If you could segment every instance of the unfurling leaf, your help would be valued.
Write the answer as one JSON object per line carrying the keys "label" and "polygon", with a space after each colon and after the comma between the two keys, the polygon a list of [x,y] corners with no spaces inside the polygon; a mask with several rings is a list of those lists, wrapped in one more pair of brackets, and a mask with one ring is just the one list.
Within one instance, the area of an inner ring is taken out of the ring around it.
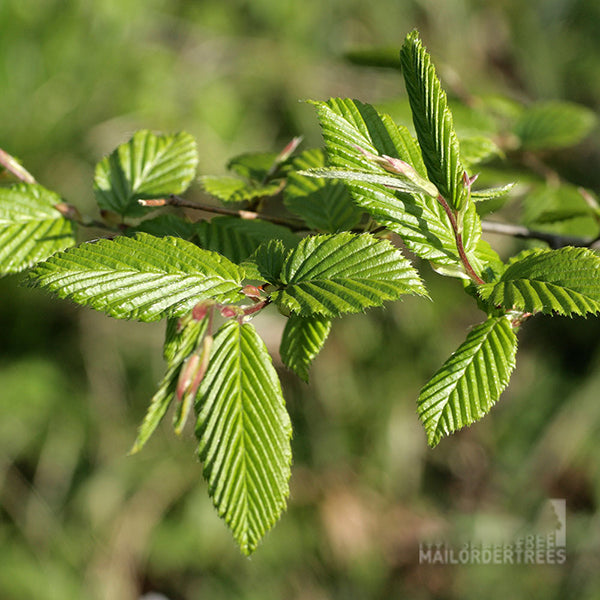
{"label": "unfurling leaf", "polygon": [[414,124],[429,178],[437,187],[442,195],[454,210],[462,211],[468,199],[462,181],[464,169],[460,159],[460,147],[454,128],[452,115],[448,106],[446,94],[441,85],[429,55],[424,48],[417,32],[413,31],[407,37],[401,51],[402,68],[411,108]]}
{"label": "unfurling leaf", "polygon": [[207,319],[197,320],[189,317],[182,320],[176,319],[170,319],[167,324],[164,355],[167,360],[167,370],[161,382],[157,391],[153,397],[142,424],[139,429],[138,435],[130,454],[136,453],[143,447],[156,429],[163,418],[176,395],[178,385],[181,375],[182,368],[188,358],[195,353],[207,329]]}

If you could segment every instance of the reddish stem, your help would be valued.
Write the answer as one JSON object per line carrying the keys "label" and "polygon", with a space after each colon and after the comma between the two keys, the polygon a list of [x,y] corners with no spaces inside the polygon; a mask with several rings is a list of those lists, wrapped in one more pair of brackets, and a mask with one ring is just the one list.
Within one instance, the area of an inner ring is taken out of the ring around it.
{"label": "reddish stem", "polygon": [[462,236],[459,230],[456,215],[452,210],[442,195],[438,195],[437,200],[443,208],[450,221],[454,233],[457,249],[462,263],[468,275],[476,284],[480,285],[485,283],[483,279],[476,273],[469,261],[465,251],[462,239]]}

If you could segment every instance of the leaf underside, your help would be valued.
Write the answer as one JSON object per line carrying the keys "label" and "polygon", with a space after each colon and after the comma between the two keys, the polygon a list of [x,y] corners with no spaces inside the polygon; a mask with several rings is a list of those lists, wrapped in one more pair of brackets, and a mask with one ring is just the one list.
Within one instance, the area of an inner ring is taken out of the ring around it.
{"label": "leaf underside", "polygon": [[213,299],[219,302],[234,302],[240,300],[239,291],[243,273],[240,268],[216,253],[201,249],[184,239],[170,237],[158,238],[141,232],[132,238],[124,237],[84,244],[54,256],[37,266],[31,273],[31,284],[54,291],[59,297],[70,299],[77,303],[101,311],[115,318],[136,319],[142,321],[155,321],[167,316],[182,316],[201,300]]}
{"label": "leaf underside", "polygon": [[422,389],[418,399],[418,415],[425,428],[430,446],[435,446],[443,436],[448,435],[482,418],[498,400],[500,395],[507,385],[514,366],[517,346],[517,339],[508,317],[491,318],[474,328],[468,335],[466,340]]}
{"label": "leaf underside", "polygon": [[198,418],[196,434],[199,440],[199,455],[204,464],[204,475],[209,485],[209,492],[220,516],[225,520],[244,554],[251,554],[264,534],[273,526],[286,506],[291,458],[291,425],[285,406],[279,381],[266,348],[251,324],[240,325],[234,321],[229,321],[220,329],[215,338],[209,367],[200,388],[196,407]]}

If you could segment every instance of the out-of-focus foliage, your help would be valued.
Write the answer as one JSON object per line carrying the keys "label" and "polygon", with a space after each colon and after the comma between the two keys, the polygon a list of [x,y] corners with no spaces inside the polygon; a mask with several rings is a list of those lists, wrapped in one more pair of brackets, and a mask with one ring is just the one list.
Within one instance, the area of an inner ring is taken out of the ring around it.
{"label": "out-of-focus foliage", "polygon": [[[14,599],[132,599],[154,590],[173,600],[204,598],[454,598],[508,597],[591,598],[600,590],[598,534],[600,390],[600,333],[597,322],[576,319],[526,324],[519,350],[521,366],[509,390],[487,420],[429,450],[416,416],[415,400],[421,383],[433,374],[480,316],[459,308],[457,283],[433,278],[426,283],[435,304],[409,298],[398,305],[337,323],[314,365],[309,386],[283,372],[294,431],[294,463],[289,512],[250,562],[242,557],[211,507],[194,453],[192,431],[184,444],[165,429],[138,455],[127,457],[137,424],[165,369],[160,352],[164,331],[155,325],[116,322],[18,287],[16,276],[0,281],[0,597]],[[357,97],[369,102],[394,101],[398,120],[408,112],[395,102],[402,88],[398,71],[352,67],[340,57],[356,47],[399,47],[407,31],[418,26],[447,87],[460,140],[519,118],[521,101],[580,101],[597,113],[600,105],[600,9],[594,0],[467,2],[256,1],[196,2],[123,0],[98,3],[8,0],[0,4],[0,146],[22,159],[39,182],[75,200],[93,202],[88,190],[95,161],[138,129],[189,130],[200,143],[200,172],[216,173],[230,156],[246,150],[275,150],[292,135],[305,134],[310,143],[319,143],[318,127],[311,110],[297,98]],[[536,229],[586,236],[598,235],[596,212],[575,193],[579,184],[600,193],[598,131],[568,153],[553,152],[543,158],[562,178],[561,185],[543,172],[523,180],[509,199],[484,201],[481,211],[494,212],[500,203],[516,215],[523,198],[523,221]],[[417,564],[420,540],[514,540],[535,525],[548,498],[567,499],[567,565],[438,566]],[[478,184],[515,181],[514,174],[496,159],[483,170]],[[568,196],[568,216],[558,199],[555,211],[536,211],[535,195]],[[273,325],[267,314],[257,322],[266,339]],[[515,242],[505,238],[506,252],[514,252]],[[494,108],[495,120],[479,107]]]}

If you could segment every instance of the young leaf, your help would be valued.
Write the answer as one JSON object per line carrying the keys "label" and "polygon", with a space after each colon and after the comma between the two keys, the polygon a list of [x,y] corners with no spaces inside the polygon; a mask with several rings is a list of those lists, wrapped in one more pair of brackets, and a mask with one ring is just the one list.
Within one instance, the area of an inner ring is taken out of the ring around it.
{"label": "young leaf", "polygon": [[357,224],[361,216],[361,212],[353,203],[347,188],[344,183],[309,177],[298,172],[308,169],[321,168],[325,166],[325,158],[322,149],[311,149],[302,153],[292,161],[292,170],[288,173],[287,184],[284,191],[284,203],[289,210],[303,219],[309,227],[318,231],[333,233],[344,230],[349,230]]}
{"label": "young leaf", "polygon": [[263,184],[252,182],[247,182],[237,178],[228,176],[201,176],[199,180],[205,192],[217,198],[225,203],[236,203],[253,200],[265,197],[273,196],[280,192],[283,184],[282,180],[271,181]]}
{"label": "young leaf", "polygon": [[239,263],[249,257],[266,239],[281,239],[285,245],[291,248],[298,243],[299,238],[286,227],[257,219],[252,221],[228,216],[216,217],[209,221],[201,221],[196,224],[196,233],[200,246],[209,250],[213,250],[222,254],[234,262]]}
{"label": "young leaf", "polygon": [[516,309],[524,312],[566,315],[594,313],[600,312],[600,257],[591,250],[584,248],[565,247],[557,250],[539,249],[525,251],[514,258],[497,282],[483,285],[479,287],[480,296],[494,307],[500,305],[507,309]]}
{"label": "young leaf", "polygon": [[497,318],[491,318],[477,326],[469,333],[466,340],[422,389],[418,401],[418,413],[427,433],[428,442],[433,448],[445,436],[480,419],[488,413],[506,387],[515,364],[517,339],[508,318],[504,316]]}
{"label": "young leaf", "polygon": [[575,145],[588,135],[598,122],[596,115],[589,109],[572,103],[552,101],[535,104],[524,111],[514,126],[514,132],[520,140],[523,148],[527,150],[554,149]]}
{"label": "young leaf", "polygon": [[302,317],[290,315],[283,332],[280,349],[281,358],[284,364],[298,375],[303,381],[308,382],[310,365],[320,351],[328,336],[331,328],[331,321],[322,317]]}
{"label": "young leaf", "polygon": [[137,199],[159,198],[171,194],[180,194],[186,190],[195,176],[198,160],[196,144],[192,136],[184,132],[173,135],[157,135],[145,130],[135,133],[129,142],[121,145],[96,166],[94,185],[97,201],[101,209],[112,211],[123,216],[134,217],[144,215],[148,210],[138,204]]}
{"label": "young leaf", "polygon": [[8,188],[0,188],[0,274],[19,272],[74,244],[75,240],[75,232],[73,222],[65,218],[55,207],[61,203],[60,197],[39,185],[31,184],[17,184]]}
{"label": "young leaf", "polygon": [[281,280],[285,287],[273,294],[273,301],[301,316],[321,315],[325,317],[332,317],[344,312],[359,312],[369,307],[382,305],[384,301],[398,299],[402,294],[411,293],[426,295],[422,282],[408,260],[387,240],[379,240],[368,234],[357,235],[346,232],[334,235],[322,235],[305,238],[288,256],[282,269]]}
{"label": "young leaf", "polygon": [[[366,156],[370,154],[386,155],[407,162],[421,178],[427,178],[427,172],[418,146],[406,128],[396,125],[388,115],[380,114],[371,106],[353,100],[331,99],[327,102],[315,102],[325,141],[330,163],[333,167],[351,170],[361,170],[368,167],[375,174],[389,177],[389,173],[378,164],[367,160]],[[407,194],[378,184],[362,182],[347,183],[355,203],[365,210],[384,226],[400,235],[410,250],[421,257],[438,265],[462,269],[462,263],[458,253],[453,229],[447,215],[437,199],[424,194]],[[481,232],[480,222],[474,207],[471,203],[463,214],[463,246],[472,265],[478,269],[479,263],[475,255]]]}
{"label": "young leaf", "polygon": [[36,266],[31,275],[32,284],[55,292],[58,296],[101,311],[115,318],[136,319],[142,321],[155,321],[167,316],[181,316],[202,300],[213,299],[219,302],[234,302],[240,300],[239,291],[243,274],[241,269],[220,255],[200,248],[182,239],[170,237],[160,238],[142,233],[132,238],[125,237],[88,243],[56,255]]}
{"label": "young leaf", "polygon": [[197,347],[206,330],[207,320],[196,321],[192,319],[178,332],[179,319],[168,319],[167,332],[165,343],[165,358],[167,358],[167,370],[152,400],[139,430],[138,435],[130,453],[133,454],[140,451],[156,429],[166,413],[174,397],[180,372],[185,360]]}
{"label": "young leaf", "polygon": [[169,236],[180,237],[187,240],[191,240],[195,233],[195,224],[189,220],[178,216],[174,214],[161,214],[157,216],[143,221],[134,228],[129,229],[128,232],[132,235],[139,232],[144,232],[157,237],[162,237]]}
{"label": "young leaf", "polygon": [[281,390],[280,383],[265,346],[252,325],[228,321],[215,336],[209,368],[200,387],[196,408],[198,415],[197,432],[200,459],[204,462],[204,475],[209,485],[209,493],[220,516],[226,521],[242,551],[248,555],[254,551],[259,541],[278,519],[286,504],[291,458],[290,440],[292,431]]}
{"label": "young leaf", "polygon": [[236,156],[229,161],[227,165],[227,169],[246,179],[257,183],[266,182],[277,158],[277,153],[247,153]]}
{"label": "young leaf", "polygon": [[417,32],[413,31],[407,37],[401,51],[402,68],[412,112],[414,124],[429,178],[438,188],[441,194],[454,210],[462,211],[467,201],[463,179],[464,168],[461,163],[459,143],[454,129],[452,115],[448,107],[446,94],[442,88],[429,55],[422,45]]}
{"label": "young leaf", "polygon": [[496,143],[489,138],[484,136],[472,136],[460,140],[460,152],[461,160],[465,168],[471,171],[473,167],[491,160],[493,157],[502,156],[503,153]]}
{"label": "young leaf", "polygon": [[502,198],[511,191],[514,187],[516,183],[508,183],[508,184],[492,188],[488,188],[475,190],[472,190],[471,197],[475,203],[476,202]]}
{"label": "young leaf", "polygon": [[570,235],[594,238],[598,236],[599,230],[598,213],[586,200],[578,187],[564,183],[558,186],[552,185],[542,185],[534,187],[524,198],[522,219],[524,224],[531,228],[563,235]]}
{"label": "young leaf", "polygon": [[286,258],[289,252],[281,240],[270,240],[259,246],[249,259],[242,264],[247,279],[253,279],[267,282],[276,285],[280,285],[281,272]]}

